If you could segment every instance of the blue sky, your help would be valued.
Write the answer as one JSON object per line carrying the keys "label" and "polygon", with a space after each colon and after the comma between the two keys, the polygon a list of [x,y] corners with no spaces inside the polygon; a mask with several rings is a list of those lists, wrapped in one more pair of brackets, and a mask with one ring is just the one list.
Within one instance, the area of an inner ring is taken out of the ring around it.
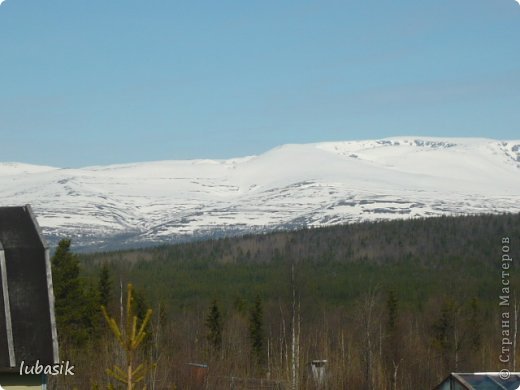
{"label": "blue sky", "polygon": [[169,159],[233,157],[260,153],[279,144],[377,138],[402,135],[477,137],[520,139],[520,6],[513,0],[435,0],[249,1],[149,1],[5,0],[0,6],[0,161],[16,161],[65,167]]}

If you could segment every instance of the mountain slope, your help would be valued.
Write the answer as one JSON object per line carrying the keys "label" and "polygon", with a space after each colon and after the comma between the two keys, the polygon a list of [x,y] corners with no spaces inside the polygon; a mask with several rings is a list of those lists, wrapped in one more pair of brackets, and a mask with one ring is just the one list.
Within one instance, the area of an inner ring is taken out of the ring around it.
{"label": "mountain slope", "polygon": [[166,161],[68,169],[41,167],[12,163],[0,163],[0,205],[32,204],[45,233],[53,241],[63,236],[73,237],[77,245],[97,248],[131,246],[180,240],[204,236],[307,226],[317,226],[368,220],[420,217],[450,214],[520,212],[520,141],[500,141],[485,139],[472,139],[399,137],[380,140],[337,142],[280,146],[261,155],[225,160]]}

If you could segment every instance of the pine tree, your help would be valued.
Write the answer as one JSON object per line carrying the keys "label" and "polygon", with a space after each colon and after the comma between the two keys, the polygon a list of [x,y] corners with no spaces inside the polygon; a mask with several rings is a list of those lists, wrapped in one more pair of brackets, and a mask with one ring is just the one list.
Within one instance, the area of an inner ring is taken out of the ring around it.
{"label": "pine tree", "polygon": [[[102,306],[102,311],[106,321],[124,352],[125,356],[125,364],[124,368],[114,365],[113,369],[106,369],[107,374],[118,382],[126,385],[128,390],[134,390],[137,383],[144,382],[146,375],[154,367],[154,363],[150,366],[144,363],[137,364],[138,354],[147,335],[146,330],[152,316],[152,309],[147,310],[142,321],[138,320],[137,314],[135,316],[133,297],[133,288],[131,284],[128,284],[127,290],[126,323],[118,326],[116,320],[108,315],[105,306]],[[114,390],[114,386],[110,385],[109,388]]]}
{"label": "pine tree", "polygon": [[220,351],[222,344],[222,328],[223,330],[222,322],[222,318],[218,307],[217,300],[213,300],[210,309],[209,313],[206,320],[206,326],[208,329],[207,339],[212,349],[216,352]]}

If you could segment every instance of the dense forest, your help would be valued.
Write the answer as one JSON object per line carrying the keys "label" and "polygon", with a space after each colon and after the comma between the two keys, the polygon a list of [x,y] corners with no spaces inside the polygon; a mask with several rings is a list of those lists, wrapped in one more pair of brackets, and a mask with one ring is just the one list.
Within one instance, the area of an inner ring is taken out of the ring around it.
{"label": "dense forest", "polygon": [[[138,388],[159,389],[414,389],[431,389],[451,372],[498,371],[504,368],[517,369],[516,327],[518,302],[514,286],[520,286],[520,274],[514,264],[507,272],[510,300],[510,339],[515,340],[508,364],[500,363],[503,332],[503,306],[499,306],[503,285],[503,254],[519,259],[520,215],[507,214],[419,219],[355,224],[187,243],[140,250],[74,255],[74,242],[63,240],[52,258],[61,359],[70,359],[76,366],[74,377],[52,377],[50,388],[106,388],[110,382],[116,388],[126,388],[115,379],[114,364],[125,367],[125,343],[120,343],[106,322],[110,317],[121,329],[135,313],[138,328],[143,321],[146,335],[133,352],[133,362],[143,362]],[[133,300],[128,301],[127,283],[133,284]],[[150,307],[154,311],[148,322],[147,311]],[[106,318],[102,315],[101,304],[106,308]]]}

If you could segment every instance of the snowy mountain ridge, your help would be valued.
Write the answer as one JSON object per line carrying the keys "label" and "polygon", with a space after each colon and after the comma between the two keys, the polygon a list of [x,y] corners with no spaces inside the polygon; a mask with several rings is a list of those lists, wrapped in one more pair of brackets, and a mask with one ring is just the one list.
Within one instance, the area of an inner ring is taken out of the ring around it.
{"label": "snowy mountain ridge", "polygon": [[185,160],[149,162],[67,169],[16,163],[0,163],[0,206],[31,204],[46,235],[53,244],[61,237],[72,237],[75,246],[98,249],[148,245],[211,236],[311,226],[321,226],[361,221],[481,213],[520,212],[520,141],[502,141],[474,138],[395,137],[377,140],[282,145],[260,155],[222,160]]}

